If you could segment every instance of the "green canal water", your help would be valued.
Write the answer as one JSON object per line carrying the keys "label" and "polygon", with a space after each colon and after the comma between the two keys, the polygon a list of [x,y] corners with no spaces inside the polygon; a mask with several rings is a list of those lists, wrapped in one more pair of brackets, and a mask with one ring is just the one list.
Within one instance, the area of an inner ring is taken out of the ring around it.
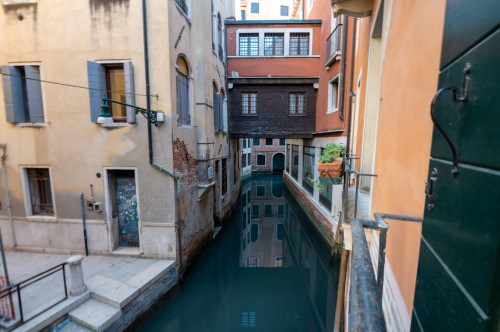
{"label": "green canal water", "polygon": [[243,182],[241,193],[237,207],[216,240],[201,256],[176,290],[161,303],[149,317],[141,319],[140,325],[135,325],[139,331],[274,331],[333,331],[339,270],[339,261],[335,260],[329,265],[330,251],[296,200],[284,186],[282,176],[254,176]]}

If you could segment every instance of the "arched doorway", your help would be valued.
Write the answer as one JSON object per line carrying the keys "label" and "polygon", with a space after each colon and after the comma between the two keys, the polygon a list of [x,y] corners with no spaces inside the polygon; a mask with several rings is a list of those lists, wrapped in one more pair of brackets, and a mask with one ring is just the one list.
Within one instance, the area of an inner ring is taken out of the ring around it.
{"label": "arched doorway", "polygon": [[272,161],[272,169],[273,173],[276,172],[283,172],[285,164],[285,155],[282,153],[277,153],[273,156]]}

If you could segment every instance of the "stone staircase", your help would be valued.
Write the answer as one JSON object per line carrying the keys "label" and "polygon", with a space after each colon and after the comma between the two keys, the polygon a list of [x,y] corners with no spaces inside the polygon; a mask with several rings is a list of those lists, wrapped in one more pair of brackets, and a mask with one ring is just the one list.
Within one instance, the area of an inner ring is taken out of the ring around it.
{"label": "stone staircase", "polygon": [[112,331],[120,331],[124,329],[132,322],[155,301],[177,283],[177,272],[174,266],[175,262],[170,260],[159,260],[125,283],[101,275],[97,275],[86,281],[87,292],[81,295],[85,301],[77,306],[65,311],[60,309],[60,315],[52,313],[50,323],[41,316],[19,327],[16,331],[39,331],[67,315],[68,319],[46,330],[55,332]]}

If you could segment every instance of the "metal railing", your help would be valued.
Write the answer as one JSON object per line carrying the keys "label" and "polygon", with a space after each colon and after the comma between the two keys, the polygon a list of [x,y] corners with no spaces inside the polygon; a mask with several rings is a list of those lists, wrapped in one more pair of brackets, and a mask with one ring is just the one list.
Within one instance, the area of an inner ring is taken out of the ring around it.
{"label": "metal railing", "polygon": [[326,64],[327,66],[331,64],[333,60],[333,58],[336,53],[340,51],[340,33],[342,24],[338,24],[327,39],[326,48],[326,60],[327,58]]}
{"label": "metal railing", "polygon": [[181,9],[184,13],[186,15],[188,15],[188,8],[186,2],[183,0],[175,0],[176,3]]}
{"label": "metal railing", "polygon": [[[31,320],[55,306],[68,298],[68,294],[66,278],[65,266],[67,263],[65,262],[49,269],[25,280],[0,291],[0,301],[4,301],[3,299],[7,298],[7,299],[13,307],[14,305],[13,297],[17,299],[19,318],[20,324],[23,324]],[[23,289],[60,271],[62,272],[64,287],[64,297],[56,302],[32,315],[26,319],[23,309],[22,294]],[[17,317],[8,317],[4,315],[4,320],[15,320]],[[15,316],[15,311],[12,306],[12,315]]]}

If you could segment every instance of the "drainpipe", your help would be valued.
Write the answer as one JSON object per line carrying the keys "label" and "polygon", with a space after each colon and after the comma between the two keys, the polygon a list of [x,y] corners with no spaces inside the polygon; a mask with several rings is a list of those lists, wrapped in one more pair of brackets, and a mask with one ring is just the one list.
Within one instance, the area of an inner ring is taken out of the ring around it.
{"label": "drainpipe", "polygon": [[[149,69],[148,46],[147,23],[147,15],[146,0],[142,1],[143,30],[144,52],[145,70],[146,92],[147,109],[151,109],[150,96],[150,86]],[[151,166],[160,171],[172,177],[176,183],[176,195],[178,198],[180,191],[180,180],[178,176],[172,172],[154,163],[153,154],[152,130],[152,126],[149,120],[147,125],[148,131],[148,142],[149,162]]]}
{"label": "drainpipe", "polygon": [[356,23],[357,19],[353,18],[352,38],[351,53],[351,60],[350,77],[349,100],[348,120],[347,137],[347,141],[346,146],[348,154],[349,157],[351,152],[350,145],[351,124],[352,118],[351,120],[352,110],[353,88],[354,63],[355,41],[356,43],[355,37],[356,39]]}
{"label": "drainpipe", "polygon": [[345,55],[347,46],[347,37],[348,21],[347,16],[343,15],[342,32],[342,60],[341,65],[340,84],[340,88],[339,113],[339,117],[344,120],[343,108],[344,104],[345,77],[346,57]]}
{"label": "drainpipe", "polygon": [[5,193],[7,202],[7,206],[11,228],[13,243],[14,251],[17,247],[17,244],[15,231],[13,219],[12,210],[9,193],[8,186],[5,161],[7,157],[6,156],[6,151],[7,145],[5,144],[0,144],[0,148],[2,148],[3,152],[2,156],[0,157],[2,166],[2,172],[3,176]]}

